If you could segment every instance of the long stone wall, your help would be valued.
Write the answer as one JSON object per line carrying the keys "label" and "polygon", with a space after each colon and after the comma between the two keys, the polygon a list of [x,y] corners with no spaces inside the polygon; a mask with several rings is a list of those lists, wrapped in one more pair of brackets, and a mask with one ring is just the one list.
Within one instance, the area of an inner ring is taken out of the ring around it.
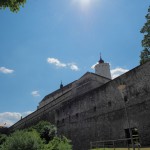
{"label": "long stone wall", "polygon": [[146,146],[150,145],[150,122],[149,118],[150,114],[150,62],[142,66],[138,67],[119,77],[111,81],[100,87],[82,95],[83,96],[76,97],[69,101],[69,106],[68,104],[64,104],[60,111],[59,115],[56,115],[56,119],[58,124],[59,134],[65,134],[68,138],[72,139],[73,144],[75,150],[84,150],[89,149],[90,143],[92,141],[108,140],[125,138],[125,129],[129,129],[124,107],[124,102],[118,89],[118,86],[123,83],[126,85],[126,89],[125,93],[128,100],[126,104],[130,122],[132,128],[137,128],[139,133],[140,140],[141,146]]}
{"label": "long stone wall", "polygon": [[72,89],[72,84],[74,83],[71,83],[67,85],[62,88],[59,89],[45,96],[41,102],[39,104],[38,109],[44,106],[49,103],[50,103],[59,97],[63,95]]}
{"label": "long stone wall", "polygon": [[[65,94],[37,110],[28,116],[24,118],[12,126],[10,130],[18,129],[27,127],[36,123],[40,120],[47,120],[57,125],[58,129],[58,134],[63,134],[72,140],[74,150],[88,150],[90,146],[90,142],[92,141],[107,140],[125,138],[125,129],[129,129],[128,125],[127,118],[125,114],[124,101],[119,90],[118,91],[118,86],[122,83],[126,85],[126,89],[123,94],[128,98],[126,104],[130,122],[132,128],[137,128],[139,133],[140,142],[142,146],[150,146],[150,118],[149,120],[150,112],[150,62],[148,62],[141,66],[135,68],[123,75],[98,87],[88,91],[88,86],[83,86],[84,90],[87,91],[80,94],[79,95],[72,92],[71,90],[66,93]],[[80,86],[80,87],[82,91],[82,86]]]}
{"label": "long stone wall", "polygon": [[55,124],[55,112],[58,106],[59,108],[61,104],[61,103],[66,101],[70,98],[71,94],[69,90],[67,93],[66,93],[60,97],[59,97],[50,103],[49,103],[46,105],[38,109],[29,115],[19,121],[13,125],[9,128],[11,132],[12,131],[18,129],[22,129],[30,126],[35,124],[41,120],[47,120],[51,122],[53,124]]}

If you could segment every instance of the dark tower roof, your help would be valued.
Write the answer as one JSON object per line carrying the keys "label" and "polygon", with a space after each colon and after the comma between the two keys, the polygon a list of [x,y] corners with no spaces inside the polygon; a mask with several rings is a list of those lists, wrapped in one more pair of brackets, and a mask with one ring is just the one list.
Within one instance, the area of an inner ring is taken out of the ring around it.
{"label": "dark tower roof", "polygon": [[60,89],[64,88],[63,87],[62,81],[61,80]]}
{"label": "dark tower roof", "polygon": [[104,63],[104,61],[101,56],[101,52],[100,54],[100,60],[97,62],[101,63]]}

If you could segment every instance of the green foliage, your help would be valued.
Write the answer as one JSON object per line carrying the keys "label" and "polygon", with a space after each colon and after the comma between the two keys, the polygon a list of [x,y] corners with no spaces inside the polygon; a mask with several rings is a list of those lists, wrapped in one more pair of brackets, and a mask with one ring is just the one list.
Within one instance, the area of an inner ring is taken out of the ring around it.
{"label": "green foliage", "polygon": [[42,139],[45,139],[46,143],[47,143],[54,138],[56,131],[56,127],[55,127],[52,125],[46,125],[48,126],[44,126],[43,129],[42,129],[40,134]]}
{"label": "green foliage", "polygon": [[0,150],[72,150],[72,147],[70,143],[70,142],[72,142],[65,137],[61,137],[63,138],[56,137],[56,131],[57,131],[56,127],[48,122],[44,121],[41,121],[36,125],[24,130],[16,131],[8,137],[4,135],[0,135],[0,141],[2,145],[0,148]]}
{"label": "green foliage", "polygon": [[41,150],[43,147],[43,142],[40,138],[39,134],[35,131],[29,131],[31,132],[25,131],[17,131],[15,132],[6,139],[6,142],[3,143],[1,150]]}
{"label": "green foliage", "polygon": [[1,145],[6,141],[7,135],[3,134],[0,134],[0,145]]}
{"label": "green foliage", "polygon": [[0,9],[3,9],[8,8],[13,12],[18,12],[20,8],[21,5],[23,7],[26,1],[27,0],[0,0]]}
{"label": "green foliage", "polygon": [[47,143],[54,138],[55,134],[56,134],[57,128],[53,125],[50,123],[46,121],[42,121],[40,122],[36,125],[32,127],[34,129],[39,133],[41,138],[45,140],[46,144]]}
{"label": "green foliage", "polygon": [[148,61],[150,61],[150,52],[146,47],[141,53],[140,58],[141,56],[140,64],[143,64],[147,62]]}
{"label": "green foliage", "polygon": [[54,139],[47,144],[45,145],[44,150],[72,150],[72,147],[70,143],[70,139],[69,141],[66,137],[58,138],[60,137],[55,137]]}
{"label": "green foliage", "polygon": [[141,33],[145,34],[144,35],[144,39],[142,41],[142,45],[144,48],[145,49],[141,52],[140,59],[141,57],[140,64],[144,64],[146,62],[150,60],[150,7],[149,5],[148,13],[145,17],[147,21],[144,25],[142,29],[141,28]]}

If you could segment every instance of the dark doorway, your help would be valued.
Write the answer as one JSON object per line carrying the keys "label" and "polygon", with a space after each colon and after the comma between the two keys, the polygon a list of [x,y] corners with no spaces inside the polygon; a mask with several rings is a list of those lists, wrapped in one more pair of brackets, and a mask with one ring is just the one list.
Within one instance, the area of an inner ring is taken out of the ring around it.
{"label": "dark doorway", "polygon": [[[131,138],[130,135],[129,129],[125,129],[125,137],[127,138]],[[131,144],[131,139],[130,139],[126,141],[128,142],[126,143]]]}
{"label": "dark doorway", "polygon": [[[134,128],[131,128],[131,131],[134,144],[139,144],[139,135],[138,130],[135,126]],[[125,129],[125,137],[127,138],[131,138],[129,130],[129,128],[127,129]],[[129,143],[127,144],[131,144],[131,139],[130,139],[126,141]]]}

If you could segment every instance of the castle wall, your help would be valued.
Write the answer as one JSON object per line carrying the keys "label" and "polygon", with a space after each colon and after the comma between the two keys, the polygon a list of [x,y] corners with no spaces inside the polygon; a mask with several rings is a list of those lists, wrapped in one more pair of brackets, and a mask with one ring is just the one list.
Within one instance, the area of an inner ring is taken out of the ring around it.
{"label": "castle wall", "polygon": [[38,109],[41,108],[46,105],[54,101],[65,94],[66,93],[70,91],[71,91],[72,96],[79,95],[86,92],[107,82],[111,80],[104,77],[101,77],[101,76],[90,73],[86,73],[85,75],[78,80],[63,87],[64,88],[59,89],[44,97],[43,99],[39,104]]}
{"label": "castle wall", "polygon": [[126,114],[125,116],[124,102],[118,89],[118,87],[123,81],[126,85],[126,91],[125,93],[128,98],[128,102],[126,104],[129,117],[130,124],[132,128],[136,127],[138,129],[140,140],[141,146],[150,146],[150,123],[149,119],[150,113],[150,63],[144,65],[136,68],[114,80],[109,82],[104,85],[81,96],[76,97],[70,101],[69,105],[65,103],[61,109],[62,110],[59,116],[56,116],[57,123],[60,134],[65,134],[68,138],[72,139],[73,144],[75,150],[84,150],[89,149],[90,143],[92,141],[98,141],[105,140],[118,139],[125,138],[125,129],[129,129]]}
{"label": "castle wall", "polygon": [[103,77],[100,76],[92,73],[87,72],[89,73],[87,73],[78,80],[75,82],[73,84],[71,92],[72,92],[72,97],[75,97],[87,92],[106,83],[109,81],[110,81],[110,79]]}
{"label": "castle wall", "polygon": [[[87,86],[82,85],[80,88],[81,93],[77,95],[77,92],[71,90],[67,92],[63,95],[57,98],[53,101],[42,107],[13,125],[9,130],[24,128],[28,126],[32,125],[43,119],[51,122],[57,125],[58,129],[58,134],[63,134],[72,140],[74,150],[88,150],[90,147],[90,142],[92,141],[111,140],[125,138],[125,129],[129,129],[125,111],[124,102],[120,92],[118,89],[118,86],[123,83],[126,85],[126,89],[123,94],[127,97],[126,105],[130,123],[131,128],[136,127],[139,133],[140,142],[142,146],[150,146],[150,118],[149,120],[150,112],[150,62],[138,67],[119,77],[102,85],[98,87],[93,85]],[[94,82],[88,82],[94,85]],[[90,87],[94,87],[89,90]]]}
{"label": "castle wall", "polygon": [[53,101],[62,95],[63,95],[67,92],[71,90],[72,86],[72,82],[70,85],[69,83],[66,87],[65,85],[62,89],[59,89],[48,95],[44,97],[44,98],[39,104],[38,109],[44,106]]}
{"label": "castle wall", "polygon": [[46,105],[38,109],[29,115],[25,117],[13,125],[11,126],[9,130],[12,131],[18,129],[22,129],[28,127],[29,127],[35,124],[41,120],[45,120],[49,121],[53,124],[55,124],[55,111],[56,113],[58,106],[60,109],[62,102],[68,101],[69,100],[71,96],[71,92],[69,90],[68,92],[56,99],[50,103],[49,103]]}
{"label": "castle wall", "polygon": [[[61,90],[58,90],[48,95],[44,98],[46,100],[44,101],[43,102],[43,107],[41,104],[40,106],[37,110],[19,121],[12,126],[11,125],[10,130],[25,128],[37,123],[38,122],[41,120],[45,120],[49,121],[54,124],[56,123],[56,119],[55,117],[58,113],[59,109],[61,109],[64,102],[67,102],[68,105],[68,101],[77,95],[81,95],[81,94],[86,92],[94,88],[95,87],[102,85],[102,83],[105,83],[109,81],[107,78],[100,77],[96,76],[94,77],[90,75],[92,74],[89,74],[85,77],[84,77],[80,80],[79,81],[72,84],[70,84],[66,86]],[[53,95],[55,95],[55,100],[54,98],[52,102],[47,103],[49,97]],[[79,86],[81,90],[81,91],[78,90]],[[88,88],[87,86],[84,86],[88,84]],[[81,89],[82,87],[83,89],[83,90]],[[97,84],[92,84],[95,83]]]}

